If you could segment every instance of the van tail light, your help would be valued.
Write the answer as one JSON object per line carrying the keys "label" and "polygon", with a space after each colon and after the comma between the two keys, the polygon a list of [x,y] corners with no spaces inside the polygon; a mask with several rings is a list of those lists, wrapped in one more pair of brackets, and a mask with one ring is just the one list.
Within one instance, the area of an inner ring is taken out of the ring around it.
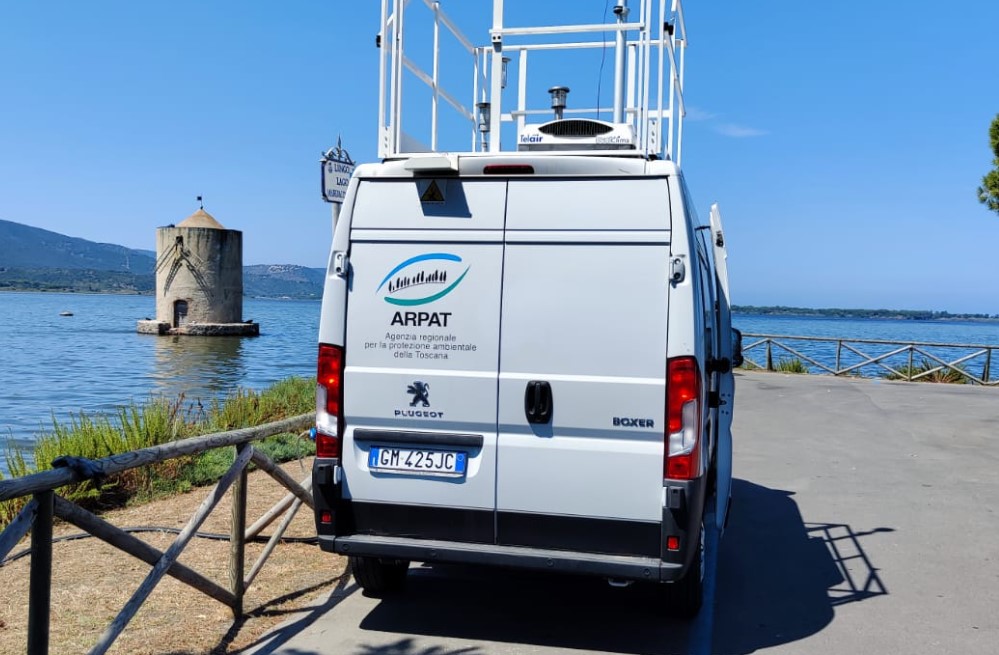
{"label": "van tail light", "polygon": [[701,474],[700,449],[699,439],[701,430],[701,376],[696,357],[678,357],[669,359],[667,365],[667,398],[666,435],[664,469],[664,478],[688,480],[696,478]]}
{"label": "van tail light", "polygon": [[344,353],[342,347],[320,343],[318,360],[316,406],[316,457],[339,458],[341,450],[340,446],[344,428],[342,407],[343,395]]}

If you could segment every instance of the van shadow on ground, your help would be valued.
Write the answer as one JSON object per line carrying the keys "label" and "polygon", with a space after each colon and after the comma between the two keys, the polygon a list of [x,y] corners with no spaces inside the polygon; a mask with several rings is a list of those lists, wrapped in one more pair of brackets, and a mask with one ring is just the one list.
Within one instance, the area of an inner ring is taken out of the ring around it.
{"label": "van shadow on ground", "polygon": [[834,619],[834,606],[887,594],[887,590],[863,548],[861,538],[880,532],[891,532],[889,527],[856,534],[849,525],[804,523],[791,492],[766,488],[743,480],[735,480],[733,487],[733,509],[719,554],[712,651],[719,653],[751,653],[759,649],[800,640],[820,631]]}
{"label": "van shadow on ground", "polygon": [[[733,481],[733,513],[719,555],[712,636],[710,607],[693,622],[664,618],[658,613],[658,596],[652,588],[636,585],[627,589],[610,588],[603,580],[460,566],[418,567],[410,572],[405,594],[381,601],[360,621],[359,630],[372,632],[369,644],[363,637],[356,655],[432,655],[442,650],[410,638],[415,635],[467,641],[469,646],[461,652],[473,655],[488,653],[488,647],[476,645],[489,642],[628,654],[705,653],[751,653],[761,648],[796,641],[820,631],[833,620],[835,605],[888,593],[860,545],[860,538],[847,525],[805,525],[791,493],[739,480]],[[844,575],[843,561],[849,557],[852,571],[867,571],[862,575]]]}

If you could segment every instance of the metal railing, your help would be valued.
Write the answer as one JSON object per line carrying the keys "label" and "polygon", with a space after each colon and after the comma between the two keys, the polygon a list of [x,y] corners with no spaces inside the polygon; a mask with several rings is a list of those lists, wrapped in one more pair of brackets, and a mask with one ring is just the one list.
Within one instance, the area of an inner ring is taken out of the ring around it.
{"label": "metal railing", "polygon": [[[450,108],[449,115],[457,119],[454,134],[468,133],[471,152],[503,152],[501,137],[503,123],[516,123],[518,136],[531,116],[551,117],[553,107],[529,103],[529,98],[548,97],[542,91],[551,84],[528,88],[528,61],[559,55],[559,68],[566,69],[586,64],[585,53],[611,50],[614,54],[613,108],[606,105],[566,108],[565,114],[592,117],[611,115],[613,123],[631,125],[637,141],[635,153],[681,161],[687,31],[682,0],[630,0],[618,0],[614,12],[616,18],[607,23],[511,26],[505,23],[504,0],[470,3],[486,14],[492,4],[492,21],[489,33],[470,38],[443,9],[439,0],[381,0],[381,25],[377,41],[379,48],[378,156],[383,159],[423,152],[464,151],[463,138],[441,144],[441,110]],[[467,66],[463,82],[441,74],[442,61],[454,67]],[[429,131],[420,127],[427,111],[413,100],[404,106],[404,86],[407,99],[414,96],[420,101],[429,94]],[[508,105],[503,101],[508,81],[516,84],[516,102]],[[404,128],[404,115],[418,131],[410,135]],[[517,150],[516,143],[507,143],[506,151]],[[415,95],[410,88],[411,82],[418,82]],[[447,46],[450,56],[442,54],[442,46]]]}
{"label": "metal railing", "polygon": [[931,381],[946,376],[956,381],[989,386],[999,386],[999,377],[993,376],[992,365],[995,351],[999,351],[999,345],[981,344],[962,344],[820,337],[744,333],[743,355],[750,368],[754,367],[772,371],[779,370],[783,359],[790,357],[801,361],[810,373],[863,376],[873,373],[877,377],[909,381]]}
{"label": "metal railing", "polygon": [[[91,650],[91,655],[106,653],[165,575],[169,575],[231,608],[234,616],[242,616],[244,594],[284,534],[302,504],[314,507],[310,478],[299,484],[261,452],[253,449],[252,442],[281,433],[302,431],[315,423],[315,414],[311,413],[260,426],[200,436],[85,462],[87,467],[57,468],[18,478],[0,481],[0,501],[29,496],[33,497],[0,534],[0,562],[27,533],[31,531],[27,652],[31,655],[42,655],[48,652],[52,567],[52,522],[58,517],[115,547],[151,565],[152,569]],[[59,487],[97,477],[113,475],[131,469],[229,446],[236,446],[236,459],[170,546],[162,552],[55,493]],[[230,544],[229,585],[227,589],[177,561],[182,552],[229,488],[233,488]],[[251,461],[290,492],[250,527],[246,527],[247,467]],[[245,573],[245,544],[256,537],[283,513],[284,517],[248,574]]]}

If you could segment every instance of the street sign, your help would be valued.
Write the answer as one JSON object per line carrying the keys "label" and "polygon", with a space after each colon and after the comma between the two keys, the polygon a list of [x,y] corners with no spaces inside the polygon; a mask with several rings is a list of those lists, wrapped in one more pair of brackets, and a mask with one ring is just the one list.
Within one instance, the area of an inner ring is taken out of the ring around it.
{"label": "street sign", "polygon": [[338,138],[337,146],[327,151],[321,160],[322,172],[322,189],[324,201],[332,203],[342,204],[355,166],[348,153],[342,147],[340,138]]}

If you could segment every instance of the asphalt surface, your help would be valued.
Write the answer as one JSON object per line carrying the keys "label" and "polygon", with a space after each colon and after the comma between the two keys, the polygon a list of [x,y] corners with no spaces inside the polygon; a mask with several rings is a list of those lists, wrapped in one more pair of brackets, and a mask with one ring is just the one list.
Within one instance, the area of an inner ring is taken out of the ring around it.
{"label": "asphalt surface", "polygon": [[993,654],[999,649],[999,389],[758,373],[738,375],[735,420],[736,455],[732,513],[715,560],[708,563],[709,601],[696,620],[684,622],[659,616],[652,591],[636,586],[617,590],[598,580],[457,567],[413,567],[404,596],[381,601],[366,597],[349,581],[323,603],[260,640],[253,655],[392,655],[600,653],[640,654],[705,653],[905,653]]}

